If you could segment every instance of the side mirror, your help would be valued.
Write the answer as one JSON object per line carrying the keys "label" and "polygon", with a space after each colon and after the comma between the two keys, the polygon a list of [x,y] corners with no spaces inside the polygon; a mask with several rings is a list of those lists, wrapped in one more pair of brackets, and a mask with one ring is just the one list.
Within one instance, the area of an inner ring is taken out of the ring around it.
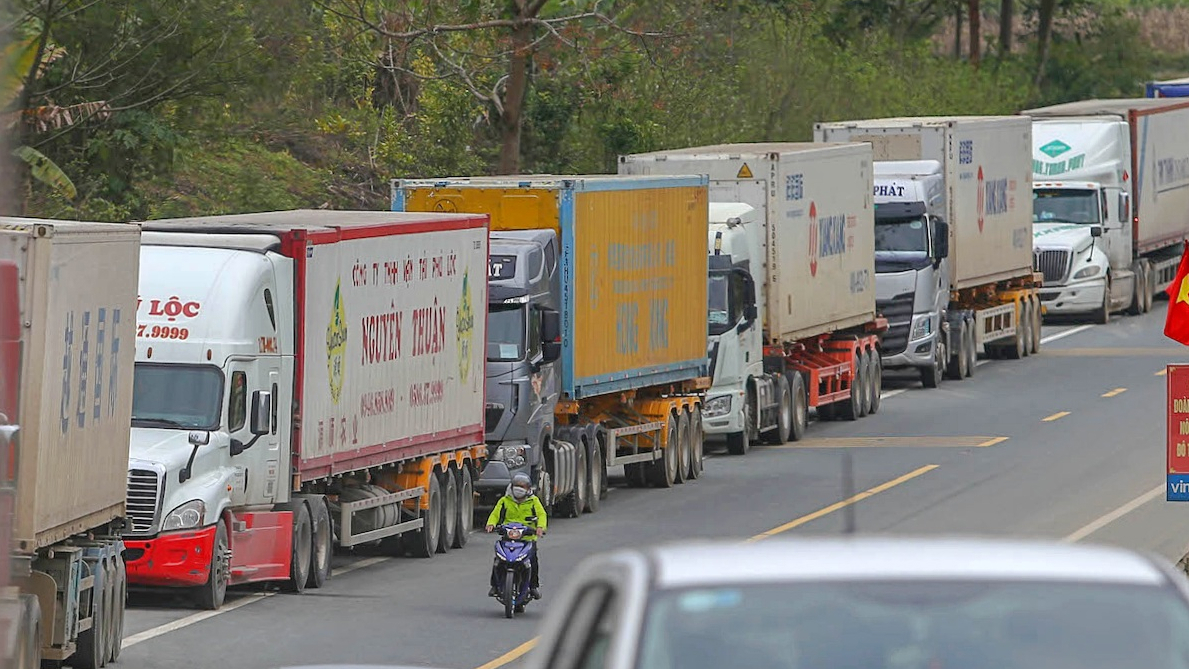
{"label": "side mirror", "polygon": [[1092,225],[1090,228],[1090,233],[1093,238],[1097,238],[1103,236],[1103,226],[1099,225]]}
{"label": "side mirror", "polygon": [[949,253],[949,228],[948,223],[939,220],[934,223],[934,254],[937,261],[948,257]]}
{"label": "side mirror", "polygon": [[543,309],[541,313],[542,319],[541,337],[542,363],[548,364],[554,362],[560,358],[562,350],[560,316],[558,311],[551,309]]}
{"label": "side mirror", "polygon": [[271,393],[267,391],[254,391],[252,396],[251,419],[251,431],[253,435],[261,436],[269,433],[271,426]]}
{"label": "side mirror", "polygon": [[188,436],[188,442],[193,446],[204,446],[209,444],[210,436],[209,432],[196,430],[190,432]]}
{"label": "side mirror", "polygon": [[1129,195],[1125,192],[1119,193],[1118,207],[1119,205],[1118,218],[1125,226],[1131,218],[1130,213]]}

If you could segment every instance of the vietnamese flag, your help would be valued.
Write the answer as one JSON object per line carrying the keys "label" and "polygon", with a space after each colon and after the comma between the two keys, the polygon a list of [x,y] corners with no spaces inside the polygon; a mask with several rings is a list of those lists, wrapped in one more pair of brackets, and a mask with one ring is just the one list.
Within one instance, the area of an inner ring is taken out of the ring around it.
{"label": "vietnamese flag", "polygon": [[1166,290],[1169,299],[1169,303],[1164,331],[1164,335],[1184,345],[1189,345],[1189,242],[1184,247],[1183,254],[1175,278]]}

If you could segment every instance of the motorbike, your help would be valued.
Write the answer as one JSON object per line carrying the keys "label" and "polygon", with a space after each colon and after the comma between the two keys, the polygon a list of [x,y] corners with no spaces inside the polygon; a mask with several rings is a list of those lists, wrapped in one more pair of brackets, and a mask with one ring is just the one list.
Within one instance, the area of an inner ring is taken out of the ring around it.
{"label": "motorbike", "polygon": [[495,544],[496,590],[496,598],[504,605],[506,618],[513,618],[515,613],[524,613],[526,604],[533,599],[530,594],[531,576],[531,565],[530,558],[534,549],[534,542],[524,540],[525,537],[536,535],[536,531],[528,526],[518,523],[509,522],[494,528],[500,535]]}

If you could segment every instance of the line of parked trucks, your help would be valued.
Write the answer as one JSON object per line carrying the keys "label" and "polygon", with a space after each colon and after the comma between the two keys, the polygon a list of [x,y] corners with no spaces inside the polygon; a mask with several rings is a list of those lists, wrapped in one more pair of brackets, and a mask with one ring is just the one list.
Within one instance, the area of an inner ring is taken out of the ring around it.
{"label": "line of parked trucks", "polygon": [[925,387],[973,376],[977,357],[1020,358],[1039,351],[1042,314],[1088,312],[1103,321],[1119,308],[1142,314],[1172,276],[1189,219],[1189,102],[1144,99],[1077,103],[997,117],[929,117],[819,123],[812,142],[722,145],[622,156],[616,175],[395,180],[390,212],[298,211],[162,220],[130,225],[6,218],[0,228],[0,509],[11,514],[10,560],[1,561],[0,635],[12,667],[34,667],[47,660],[98,668],[119,658],[127,587],[187,588],[201,608],[218,609],[231,585],[272,581],[295,593],[327,583],[335,550],[363,547],[425,557],[466,546],[477,508],[492,505],[517,471],[530,473],[547,508],[569,518],[596,511],[608,488],[608,468],[622,466],[629,487],[670,487],[702,476],[704,435],[724,439],[731,453],[803,439],[809,420],[854,420],[879,410],[884,369],[914,369]]}

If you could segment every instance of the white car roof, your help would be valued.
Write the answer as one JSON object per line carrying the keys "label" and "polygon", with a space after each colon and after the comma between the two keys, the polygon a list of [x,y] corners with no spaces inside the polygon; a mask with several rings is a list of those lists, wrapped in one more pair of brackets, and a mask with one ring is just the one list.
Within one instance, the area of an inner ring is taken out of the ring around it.
{"label": "white car roof", "polygon": [[713,585],[825,580],[999,580],[1110,583],[1157,586],[1168,583],[1166,573],[1149,558],[1134,551],[1107,546],[1039,541],[955,537],[929,538],[856,536],[836,538],[810,538],[774,539],[748,544],[719,542],[687,543],[660,546],[648,551],[657,588],[681,588]]}

